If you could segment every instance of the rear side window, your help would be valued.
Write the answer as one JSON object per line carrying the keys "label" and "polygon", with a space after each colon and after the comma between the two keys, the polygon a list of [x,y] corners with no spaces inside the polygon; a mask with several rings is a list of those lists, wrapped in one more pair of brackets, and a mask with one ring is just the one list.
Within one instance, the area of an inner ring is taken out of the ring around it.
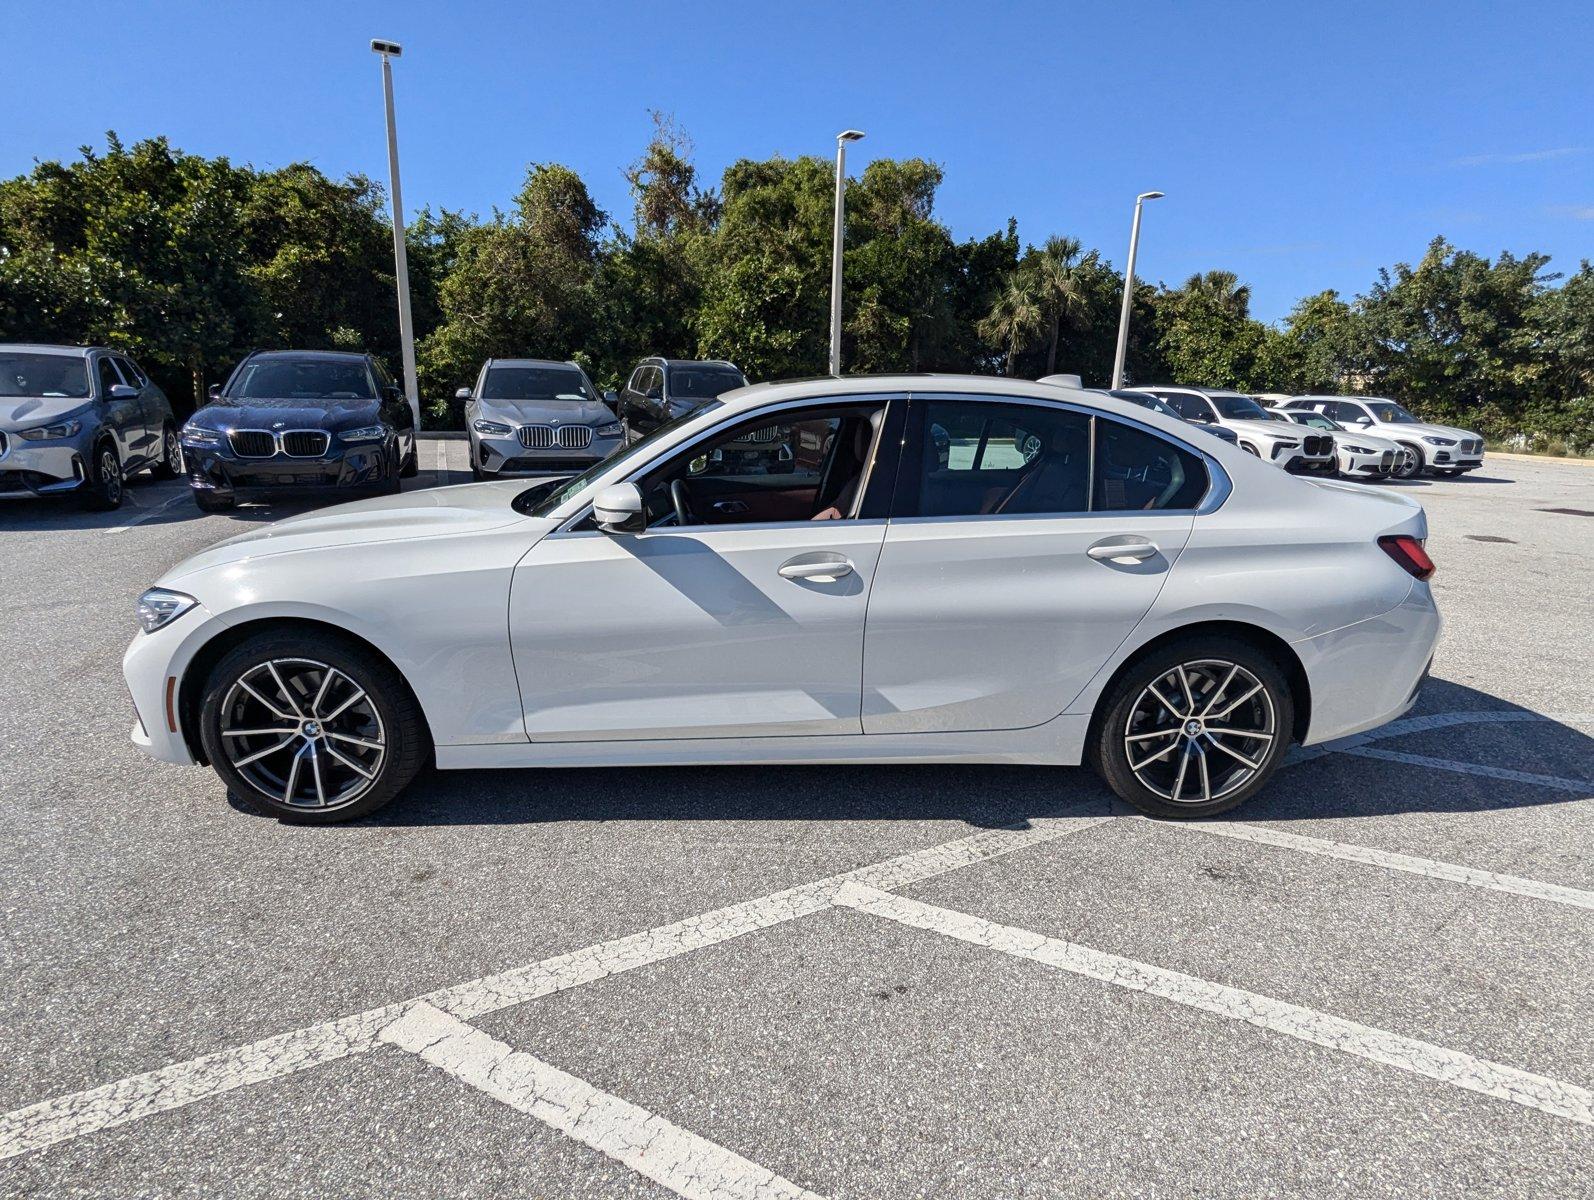
{"label": "rear side window", "polygon": [[1148,431],[1098,417],[1096,440],[1094,511],[1192,509],[1198,506],[1208,487],[1208,472],[1200,457]]}
{"label": "rear side window", "polygon": [[972,401],[934,400],[922,404],[916,471],[908,458],[896,507],[898,516],[954,516],[1076,513],[1089,510],[1089,416],[1066,409]]}
{"label": "rear side window", "polygon": [[146,386],[149,381],[132,361],[124,357],[119,357],[116,361],[118,368],[128,384],[141,387]]}

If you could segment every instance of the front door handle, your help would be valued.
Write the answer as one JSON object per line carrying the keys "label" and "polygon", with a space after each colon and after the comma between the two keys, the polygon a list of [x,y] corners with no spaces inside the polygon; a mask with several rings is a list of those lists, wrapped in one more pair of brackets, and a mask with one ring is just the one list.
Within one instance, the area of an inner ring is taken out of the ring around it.
{"label": "front door handle", "polygon": [[1088,556],[1097,561],[1107,561],[1124,560],[1143,561],[1158,554],[1158,547],[1152,542],[1144,540],[1105,539],[1090,546],[1086,552]]}
{"label": "front door handle", "polygon": [[749,507],[745,502],[735,499],[715,501],[711,506],[715,511],[724,514],[738,514],[747,512]]}
{"label": "front door handle", "polygon": [[832,582],[853,572],[854,568],[850,561],[841,557],[812,558],[800,556],[787,561],[779,567],[779,573],[782,577],[795,580],[811,580],[817,582]]}

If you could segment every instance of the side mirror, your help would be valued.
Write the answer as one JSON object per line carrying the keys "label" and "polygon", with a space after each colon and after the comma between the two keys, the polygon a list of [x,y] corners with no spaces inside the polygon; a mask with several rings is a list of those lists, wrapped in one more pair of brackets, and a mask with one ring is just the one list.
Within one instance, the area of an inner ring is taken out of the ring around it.
{"label": "side mirror", "polygon": [[645,394],[648,399],[656,401],[662,399],[662,387],[658,385],[654,385],[649,387]]}
{"label": "side mirror", "polygon": [[617,392],[612,390],[606,390],[603,394],[603,402],[612,410],[618,411],[619,396]]}
{"label": "side mirror", "polygon": [[110,387],[108,398],[114,400],[129,400],[138,398],[140,392],[137,388],[124,384],[115,384]]}
{"label": "side mirror", "polygon": [[218,401],[221,397],[222,391],[222,385],[218,383],[209,384],[207,391],[207,397],[210,402]]}
{"label": "side mirror", "polygon": [[461,404],[472,400],[472,390],[468,387],[461,387],[456,392],[453,399]]}
{"label": "side mirror", "polygon": [[635,483],[622,483],[607,487],[597,494],[594,504],[594,519],[600,530],[609,534],[636,533],[644,530],[646,520],[641,493]]}

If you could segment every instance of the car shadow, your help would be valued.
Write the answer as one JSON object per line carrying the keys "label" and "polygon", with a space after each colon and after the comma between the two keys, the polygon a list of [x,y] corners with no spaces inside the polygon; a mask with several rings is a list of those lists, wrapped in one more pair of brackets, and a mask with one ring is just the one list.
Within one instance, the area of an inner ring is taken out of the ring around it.
{"label": "car shadow", "polygon": [[[933,765],[629,767],[566,769],[423,771],[402,798],[355,826],[402,827],[620,821],[811,821],[951,820],[979,828],[1026,828],[1033,819],[1111,809],[1115,797],[1087,767],[1038,767],[976,764]],[[1223,819],[1270,821],[1523,808],[1576,801],[1580,794],[1539,784],[1333,752],[1286,764],[1261,793]],[[1455,683],[1432,680],[1414,716],[1458,713],[1497,714],[1492,723],[1526,740],[1532,761],[1491,762],[1473,752],[1468,740],[1485,722],[1458,722],[1421,735],[1455,745],[1454,753],[1424,744],[1423,755],[1541,774],[1551,774],[1537,759],[1589,764],[1580,777],[1594,777],[1594,737],[1506,701]],[[242,799],[228,796],[235,809],[253,813]],[[1400,749],[1399,735],[1382,747]]]}

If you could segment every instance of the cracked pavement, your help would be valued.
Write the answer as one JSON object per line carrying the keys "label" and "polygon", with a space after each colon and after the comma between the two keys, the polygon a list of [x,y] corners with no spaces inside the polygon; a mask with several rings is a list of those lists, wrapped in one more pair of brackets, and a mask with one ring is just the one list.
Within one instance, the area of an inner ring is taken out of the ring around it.
{"label": "cracked pavement", "polygon": [[[134,483],[136,527],[32,503],[0,511],[1,593],[21,652],[0,660],[0,767],[5,1055],[0,1138],[30,1137],[0,1168],[6,1196],[436,1196],[509,1192],[565,1196],[1403,1195],[1573,1196],[1594,1190],[1587,1089],[1594,1086],[1594,913],[1578,899],[1594,890],[1593,723],[1587,689],[1594,522],[1543,508],[1587,508],[1588,469],[1492,459],[1482,477],[1410,488],[1428,507],[1446,629],[1433,680],[1407,732],[1341,753],[1305,755],[1231,822],[1261,839],[1204,834],[1108,813],[1107,794],[1087,773],[992,766],[436,773],[379,820],[337,830],[294,829],[230,808],[213,776],[144,761],[128,744],[119,666],[137,592],[169,563],[259,517],[197,517],[169,485]],[[1513,545],[1471,541],[1508,523]]]}

